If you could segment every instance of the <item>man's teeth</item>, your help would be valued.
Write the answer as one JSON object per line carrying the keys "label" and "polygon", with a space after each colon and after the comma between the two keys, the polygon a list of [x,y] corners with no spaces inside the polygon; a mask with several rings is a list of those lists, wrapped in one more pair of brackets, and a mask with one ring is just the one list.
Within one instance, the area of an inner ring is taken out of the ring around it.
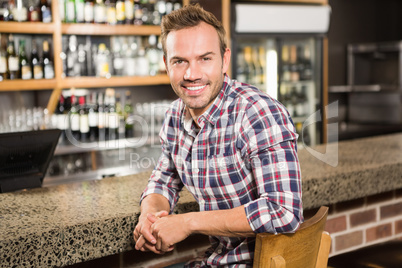
{"label": "man's teeth", "polygon": [[201,89],[206,85],[201,85],[203,86],[191,87],[187,87],[188,90],[193,91]]}

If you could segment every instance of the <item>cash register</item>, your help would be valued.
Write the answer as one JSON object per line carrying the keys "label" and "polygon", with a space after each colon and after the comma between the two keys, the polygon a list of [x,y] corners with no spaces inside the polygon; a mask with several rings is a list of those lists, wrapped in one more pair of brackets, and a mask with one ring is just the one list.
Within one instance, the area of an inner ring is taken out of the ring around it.
{"label": "cash register", "polygon": [[52,159],[61,131],[57,129],[42,130],[10,133],[0,133],[0,193],[16,191],[25,189],[41,187],[45,175],[51,159]]}

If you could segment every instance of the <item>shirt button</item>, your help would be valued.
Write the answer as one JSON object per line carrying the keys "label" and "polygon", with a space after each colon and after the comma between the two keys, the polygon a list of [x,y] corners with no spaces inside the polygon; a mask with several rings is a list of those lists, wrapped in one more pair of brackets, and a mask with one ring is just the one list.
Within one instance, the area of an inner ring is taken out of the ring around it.
{"label": "shirt button", "polygon": [[195,168],[192,170],[196,173],[199,173],[200,169],[199,171],[199,168]]}

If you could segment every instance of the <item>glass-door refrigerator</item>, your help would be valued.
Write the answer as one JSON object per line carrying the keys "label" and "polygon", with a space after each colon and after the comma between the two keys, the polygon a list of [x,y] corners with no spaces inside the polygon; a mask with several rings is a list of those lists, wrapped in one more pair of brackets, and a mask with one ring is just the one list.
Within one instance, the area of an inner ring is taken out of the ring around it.
{"label": "glass-door refrigerator", "polygon": [[315,5],[283,5],[252,3],[232,3],[232,28],[231,37],[232,61],[231,76],[236,80],[254,85],[285,105],[292,118],[299,136],[298,143],[299,147],[316,145],[323,142],[323,114],[325,102],[323,88],[323,41],[328,28],[330,10],[329,6]]}

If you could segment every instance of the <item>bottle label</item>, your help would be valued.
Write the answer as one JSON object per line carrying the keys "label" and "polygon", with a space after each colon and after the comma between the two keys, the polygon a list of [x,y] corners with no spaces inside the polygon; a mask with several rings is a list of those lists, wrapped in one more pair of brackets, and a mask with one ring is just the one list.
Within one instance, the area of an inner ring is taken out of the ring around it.
{"label": "bottle label", "polygon": [[39,12],[36,10],[32,10],[30,13],[30,21],[37,22],[35,21],[39,21]]}
{"label": "bottle label", "polygon": [[108,116],[108,127],[112,129],[117,129],[119,125],[119,117],[117,113],[110,113]]}
{"label": "bottle label", "polygon": [[80,129],[80,118],[79,114],[70,114],[70,122],[71,130],[74,131],[79,131]]}
{"label": "bottle label", "polygon": [[81,115],[80,116],[80,126],[79,128],[81,133],[88,133],[89,131],[89,119],[87,114],[83,114]]}
{"label": "bottle label", "polygon": [[3,73],[5,73],[7,71],[6,68],[6,57],[2,56],[1,58],[0,56],[0,74]]}
{"label": "bottle label", "polygon": [[106,124],[106,117],[104,112],[99,112],[98,115],[98,127],[100,128],[104,128]]}
{"label": "bottle label", "polygon": [[136,63],[135,58],[126,58],[125,61],[125,69],[126,75],[131,76],[135,76],[136,74]]}
{"label": "bottle label", "polygon": [[66,130],[68,127],[68,122],[69,124],[67,114],[59,114],[57,119],[58,120],[57,123],[57,128],[61,130]]}
{"label": "bottle label", "polygon": [[52,65],[45,65],[44,68],[45,79],[53,79],[54,77],[54,70]]}
{"label": "bottle label", "polygon": [[9,71],[18,71],[19,67],[18,57],[9,57],[8,59],[8,63]]}
{"label": "bottle label", "polygon": [[112,7],[109,7],[107,10],[107,22],[112,25],[117,23],[116,14],[116,9]]}
{"label": "bottle label", "polygon": [[34,79],[43,79],[43,71],[42,66],[38,65],[36,65],[33,67]]}
{"label": "bottle label", "polygon": [[46,10],[42,10],[42,22],[47,23],[51,23],[52,20],[51,11],[50,9],[44,9]]}
{"label": "bottle label", "polygon": [[98,117],[99,117],[98,113],[94,112],[90,112],[88,116],[89,124],[90,127],[97,127],[98,125]]}
{"label": "bottle label", "polygon": [[119,69],[117,70],[123,69],[124,65],[124,61],[123,58],[114,58],[113,62],[114,68],[115,69]]}
{"label": "bottle label", "polygon": [[32,74],[30,66],[22,66],[21,69],[21,78],[25,80],[28,79],[32,79]]}

